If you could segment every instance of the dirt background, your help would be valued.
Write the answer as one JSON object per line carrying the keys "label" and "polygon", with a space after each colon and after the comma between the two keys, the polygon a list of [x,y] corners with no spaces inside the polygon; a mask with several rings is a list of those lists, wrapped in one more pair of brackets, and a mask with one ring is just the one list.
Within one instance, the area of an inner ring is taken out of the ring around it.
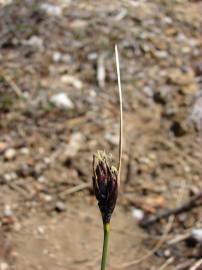
{"label": "dirt background", "polygon": [[91,186],[92,166],[92,155],[100,148],[112,153],[116,165],[118,159],[119,107],[114,51],[114,44],[118,44],[120,56],[123,93],[124,127],[124,143],[123,164],[118,202],[112,219],[111,228],[109,269],[136,269],[141,270],[170,269],[190,269],[202,257],[202,209],[200,205],[176,216],[171,227],[170,219],[164,219],[146,229],[139,225],[140,218],[158,214],[162,210],[176,207],[187,201],[201,190],[202,158],[200,131],[202,124],[202,96],[201,92],[202,74],[202,2],[181,0],[144,0],[106,1],[74,0],[41,1],[25,0],[16,1],[0,0],[0,270],[38,270],[43,269],[56,270],[90,270],[99,269],[102,245],[102,224]]}

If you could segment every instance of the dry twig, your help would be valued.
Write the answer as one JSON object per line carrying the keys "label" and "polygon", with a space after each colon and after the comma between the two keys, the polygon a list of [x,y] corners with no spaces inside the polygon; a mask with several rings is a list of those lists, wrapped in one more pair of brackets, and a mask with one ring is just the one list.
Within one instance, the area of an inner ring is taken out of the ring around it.
{"label": "dry twig", "polygon": [[92,187],[91,186],[91,184],[89,183],[83,183],[78,185],[74,187],[73,187],[61,192],[60,194],[60,198],[61,196],[62,198],[66,196],[85,189],[88,188]]}
{"label": "dry twig", "polygon": [[190,210],[193,208],[198,206],[202,204],[202,201],[198,201],[201,199],[202,199],[202,192],[200,192],[192,197],[189,201],[173,209],[169,209],[156,215],[146,219],[141,222],[141,226],[146,227],[147,227],[163,219],[167,218],[172,215],[178,215],[182,213]]}

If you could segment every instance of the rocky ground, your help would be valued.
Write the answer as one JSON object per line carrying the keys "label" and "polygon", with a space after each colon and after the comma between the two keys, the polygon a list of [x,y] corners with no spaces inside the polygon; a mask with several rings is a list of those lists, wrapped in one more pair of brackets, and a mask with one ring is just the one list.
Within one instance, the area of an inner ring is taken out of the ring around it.
{"label": "rocky ground", "polygon": [[92,155],[100,148],[112,153],[116,164],[118,158],[119,106],[114,51],[114,44],[118,44],[120,56],[123,93],[124,127],[124,143],[123,164],[118,204],[112,219],[111,232],[109,269],[167,270],[200,269],[200,259],[202,255],[202,211],[200,198],[181,213],[162,219],[146,228],[139,225],[142,221],[163,211],[181,206],[201,191],[202,161],[201,141],[202,121],[202,30],[202,1],[172,0],[143,0],[102,1],[74,0],[41,1],[23,0],[16,1],[0,0],[0,7],[0,270],[38,270],[43,269],[56,270],[90,270],[99,269],[102,241],[102,228],[98,210],[91,186],[92,166]]}

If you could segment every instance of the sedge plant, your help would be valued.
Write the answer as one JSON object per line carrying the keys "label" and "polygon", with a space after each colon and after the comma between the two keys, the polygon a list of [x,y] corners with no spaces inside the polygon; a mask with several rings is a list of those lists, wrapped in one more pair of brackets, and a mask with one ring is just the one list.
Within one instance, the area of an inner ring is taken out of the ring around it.
{"label": "sedge plant", "polygon": [[118,169],[111,164],[111,156],[106,154],[104,151],[98,151],[96,155],[93,155],[93,178],[92,176],[93,183],[93,187],[96,198],[97,199],[102,218],[104,235],[101,265],[101,270],[106,270],[107,261],[108,253],[108,246],[110,231],[110,220],[116,204],[118,193],[118,189],[120,185],[121,158],[122,154],[122,129],[123,131],[122,124],[122,96],[120,75],[119,60],[118,53],[118,49],[116,45],[115,47],[116,65],[117,69],[118,85],[120,105],[120,123],[119,146],[119,154]]}

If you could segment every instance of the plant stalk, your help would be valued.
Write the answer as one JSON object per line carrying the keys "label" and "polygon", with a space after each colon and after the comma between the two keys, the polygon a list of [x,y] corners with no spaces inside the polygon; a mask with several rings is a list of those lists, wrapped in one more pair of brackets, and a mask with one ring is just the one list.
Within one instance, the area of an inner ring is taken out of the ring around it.
{"label": "plant stalk", "polygon": [[110,228],[110,224],[108,223],[103,223],[104,235],[103,246],[102,259],[101,266],[101,270],[106,270],[107,257],[108,253],[108,244],[109,240]]}

